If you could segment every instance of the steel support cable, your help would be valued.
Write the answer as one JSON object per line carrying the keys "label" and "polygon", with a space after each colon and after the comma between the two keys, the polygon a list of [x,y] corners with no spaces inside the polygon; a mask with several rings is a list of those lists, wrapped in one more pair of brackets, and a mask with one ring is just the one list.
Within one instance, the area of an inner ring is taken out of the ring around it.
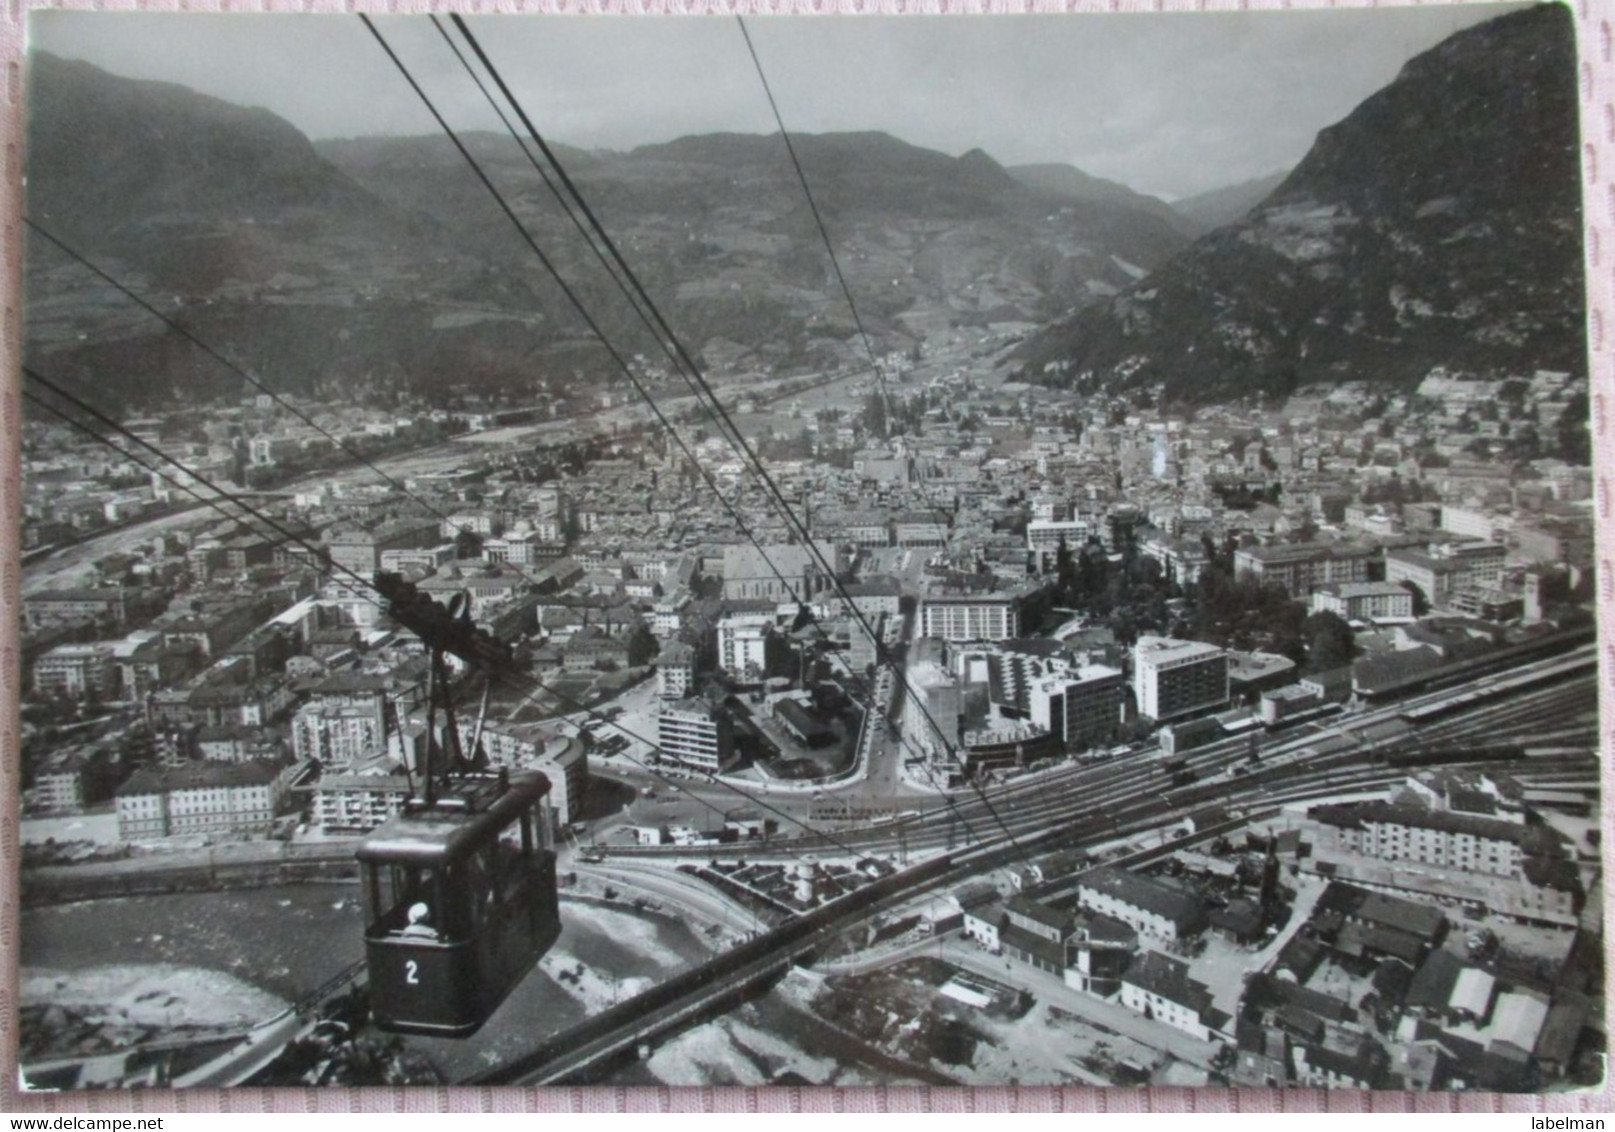
{"label": "steel support cable", "polygon": [[[703,467],[622,355],[611,342],[598,322],[590,313],[482,168],[439,112],[432,101],[369,18],[361,13],[360,18],[489,193],[562,292],[654,415],[657,422],[679,448],[680,452],[694,465],[720,500],[741,531],[768,561],[767,557],[748,525],[718,489],[709,472]],[[781,575],[780,580],[790,590],[790,583]]]}
{"label": "steel support cable", "polygon": [[[691,376],[679,354],[677,339],[634,277],[634,289],[626,283],[596,241],[595,237],[579,218],[574,207],[555,185],[548,173],[532,154],[501,107],[436,16],[431,16],[433,24],[525,157],[625,299],[700,403],[703,393]],[[636,390],[646,402],[682,452],[697,469],[720,503],[796,603],[804,604],[793,584],[775,566],[753,531],[736,510],[742,484],[737,486],[736,500],[732,501],[725,495],[712,476],[685,444],[672,424],[664,416],[649,392],[624,365],[625,372]],[[610,241],[578,191],[545,143],[527,122],[536,142],[550,158],[560,176],[566,179],[569,190],[608,245]],[[470,33],[462,26],[468,41],[520,115],[521,109]],[[627,266],[613,245],[611,251],[622,271],[628,272]],[[816,623],[822,641],[830,641],[827,633]],[[708,409],[708,418],[716,421]],[[560,277],[551,269],[558,282]]]}
{"label": "steel support cable", "polygon": [[[350,576],[364,589],[374,591],[374,584],[351,569],[329,558],[328,549],[312,542],[227,491],[128,429],[123,425],[31,368],[22,366],[23,375],[107,428],[140,446],[203,486],[216,493],[219,498],[232,504],[282,537],[307,549],[320,561]],[[237,523],[242,521],[239,515],[233,515],[216,503],[215,508]],[[107,437],[100,437],[108,447],[120,452],[125,451]],[[366,598],[379,608],[385,609],[385,603]],[[58,416],[66,415],[57,411]]]}
{"label": "steel support cable", "polygon": [[[322,549],[283,527],[274,520],[238,500],[204,476],[198,475],[118,422],[26,366],[23,374],[107,428],[141,446],[256,518],[272,529],[319,555],[323,554]],[[775,814],[845,852],[855,860],[868,855],[832,835],[816,829],[787,812],[739,788],[719,780],[721,784],[759,808]],[[63,411],[25,390],[26,397],[122,455],[129,455],[106,436],[73,419]],[[621,732],[648,744],[653,751],[662,751],[660,747],[589,708],[582,709]],[[628,755],[630,761],[676,791],[681,789],[666,776]],[[364,588],[375,591],[375,584],[345,566],[331,562],[332,566],[354,578]],[[690,795],[701,805],[727,819],[728,812],[699,795]],[[536,686],[581,707],[581,703],[534,680]],[[223,514],[239,522],[218,501],[208,501]],[[803,856],[788,845],[783,847],[787,854],[807,863]],[[367,598],[385,611],[386,605]],[[135,460],[152,471],[158,470],[141,461]]]}
{"label": "steel support cable", "polygon": [[21,392],[24,399],[41,409],[50,413],[69,426],[118,453],[135,465],[170,484],[175,490],[183,492],[201,505],[211,507],[233,521],[246,525],[248,519],[243,515],[227,511],[219,500],[207,498],[171,474],[142,459],[113,442],[67,412],[23,387]]}
{"label": "steel support cable", "polygon": [[259,378],[203,340],[188,328],[159,309],[86,256],[30,218],[25,217],[24,222],[33,231],[177,333],[203,353],[258,390],[335,445],[337,449],[380,477],[386,483],[426,509],[432,516],[464,533],[473,533],[418,495],[363,454],[352,448]]}
{"label": "steel support cable", "polygon": [[[431,21],[530,165],[539,176],[603,269],[630,305],[642,324],[698,400],[702,396],[678,357],[676,347],[663,336],[669,331],[656,325],[659,315],[653,311],[647,311],[629,283],[624,281],[610,262],[607,255],[549,173],[533,154],[501,106],[435,14],[429,16]],[[871,352],[869,367],[850,369],[821,376],[822,383],[829,384],[874,372],[880,377],[880,368]],[[536,131],[530,131],[553,165],[553,155]],[[564,176],[564,168],[555,163],[557,174]],[[576,195],[576,186],[569,184],[570,190]],[[468,43],[473,40],[467,31]],[[824,299],[826,305],[834,300]]]}
{"label": "steel support cable", "polygon": [[[524,109],[463,19],[455,12],[450,17],[561,180],[618,266],[676,350],[692,378],[708,396],[715,424],[720,417],[732,436],[731,443],[751,465],[791,526],[795,528],[807,551],[837,590],[844,604],[872,642],[883,664],[899,671],[883,642],[854,603],[829,562],[824,557],[755,452],[740,432],[677,335],[665,319],[548,144],[539,133]],[[905,673],[901,678],[906,692],[951,753],[952,746],[920,697],[912,690]],[[973,787],[1005,833],[1013,838],[1004,822],[980,788],[972,782]],[[423,100],[431,103],[389,48],[388,53]],[[456,141],[467,161],[475,165],[474,158]],[[497,191],[479,170],[479,176],[497,196]],[[387,46],[372,26],[372,33]],[[969,769],[955,756],[962,769]],[[520,226],[520,222],[511,214],[512,220]]]}
{"label": "steel support cable", "polygon": [[[878,360],[834,248],[821,212],[811,190],[805,171],[790,135],[744,19],[738,14],[736,19],[795,172],[838,281],[880,386],[886,424],[883,430],[883,439],[889,438],[891,397],[884,366]],[[931,512],[946,519],[946,513],[939,508],[930,508]]]}
{"label": "steel support cable", "polygon": [[[663,327],[694,376],[713,402],[712,408],[721,414],[739,445],[743,456],[747,457],[790,521],[800,530],[809,553],[818,560],[820,568],[836,586],[848,607],[863,626],[879,653],[886,654],[883,643],[873,631],[852,602],[835,574],[811,540],[770,477],[755,454],[749,447],[728,415],[701,376],[698,368],[666,323],[638,280],[626,263],[573,184],[546,144],[537,136],[524,112],[504,84],[502,78],[482,51],[479,44],[456,15],[455,22],[492,75],[511,104],[540,145],[575,198],[619,266],[653,314],[658,324]],[[597,322],[582,304],[570,286],[566,284],[554,266],[477,161],[437,110],[435,105],[379,31],[367,17],[361,14],[360,18],[385,52],[472,169],[475,174],[527,243],[590,328],[627,376],[638,393],[649,403],[664,427],[676,438],[676,433],[620,354],[610,342]],[[945,734],[932,720],[932,727],[940,736]],[[929,716],[922,701],[916,700],[921,710]],[[1007,828],[999,818],[999,824],[1008,833]],[[789,583],[785,582],[787,589],[791,589]],[[951,799],[947,799],[949,805],[953,804]],[[764,552],[765,562],[769,560]]]}
{"label": "steel support cable", "polygon": [[828,255],[835,275],[845,298],[872,366],[876,372],[889,413],[890,400],[883,369],[878,362],[870,339],[833,247],[825,222],[810,188],[805,172],[785,124],[770,84],[765,73],[743,17],[737,14],[736,19],[794,169],[801,185],[811,213]]}
{"label": "steel support cable", "polygon": [[[160,449],[139,437],[120,423],[26,366],[22,370],[24,375],[113,432],[143,447],[217,494],[218,500],[203,500],[233,520],[241,521],[225,509],[222,502],[232,503],[287,539],[298,543],[355,580],[364,589],[375,593],[384,600],[366,599],[384,611],[389,607],[372,581],[343,565],[323,559],[324,550],[281,525],[275,520],[239,500],[206,477],[192,471]],[[856,857],[867,855],[741,788],[719,780],[719,784],[754,805],[775,814]],[[526,680],[535,688],[555,696],[650,747],[652,751],[665,753],[660,745],[640,736],[571,697],[527,675]],[[129,455],[109,437],[75,420],[64,411],[25,390],[27,398],[122,455]],[[681,790],[670,778],[630,756],[623,756],[668,786]],[[721,816],[728,816],[727,811],[697,795],[690,795],[699,803]],[[158,470],[142,461],[135,460],[152,472]],[[787,848],[786,852],[800,859],[800,855]],[[505,673],[504,678],[513,678],[517,674]]]}
{"label": "steel support cable", "polygon": [[[45,377],[25,366],[22,373],[80,411],[92,417],[105,427],[127,438],[183,472],[287,539],[298,543],[356,581],[362,589],[376,592],[374,583],[351,569],[324,557],[325,549],[308,541],[224,490],[209,479],[192,471],[160,449],[141,438],[121,424]],[[742,789],[720,781],[721,784],[754,805],[785,818],[810,834],[824,839],[855,856],[864,855],[827,834]],[[535,687],[570,702],[635,739],[648,744],[653,751],[663,752],[661,747],[617,724],[575,700],[529,677]],[[675,785],[669,778],[630,757],[632,761],[669,786]],[[113,450],[124,453],[111,439],[85,428]],[[700,797],[692,795],[700,803],[717,813],[727,816],[722,809]],[[66,415],[34,396],[35,400],[66,420]],[[387,603],[366,597],[368,601],[385,611]],[[220,512],[237,521],[239,517],[231,515],[220,504],[214,504]]]}

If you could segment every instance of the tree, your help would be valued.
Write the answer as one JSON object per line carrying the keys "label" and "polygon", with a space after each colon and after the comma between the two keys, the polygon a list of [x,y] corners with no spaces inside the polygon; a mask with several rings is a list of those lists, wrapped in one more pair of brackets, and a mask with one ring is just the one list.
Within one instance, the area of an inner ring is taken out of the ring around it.
{"label": "tree", "polygon": [[866,398],[864,413],[864,425],[872,433],[882,436],[886,435],[888,423],[885,400],[879,392],[872,391]]}
{"label": "tree", "polygon": [[483,551],[483,539],[474,531],[467,528],[460,528],[454,538],[456,559],[472,559],[481,558]]}
{"label": "tree", "polygon": [[1591,461],[1591,441],[1588,427],[1590,411],[1588,395],[1584,392],[1578,392],[1569,398],[1565,408],[1556,425],[1557,454],[1559,458],[1573,464],[1588,465]]}
{"label": "tree", "polygon": [[1349,624],[1335,613],[1328,611],[1320,611],[1309,616],[1303,624],[1309,666],[1312,672],[1321,672],[1345,666],[1356,656],[1358,650],[1353,632]]}
{"label": "tree", "polygon": [[1399,584],[1413,595],[1413,612],[1416,617],[1422,617],[1429,613],[1431,607],[1427,596],[1421,587],[1409,580],[1403,580]]}
{"label": "tree", "polygon": [[639,624],[630,635],[626,643],[627,659],[629,667],[639,667],[649,663],[658,654],[660,647],[658,641],[645,625]]}

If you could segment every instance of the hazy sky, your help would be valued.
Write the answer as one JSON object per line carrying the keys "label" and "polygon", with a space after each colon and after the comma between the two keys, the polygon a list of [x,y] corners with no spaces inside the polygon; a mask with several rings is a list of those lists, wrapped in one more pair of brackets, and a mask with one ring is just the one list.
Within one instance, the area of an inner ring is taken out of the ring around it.
{"label": "hazy sky", "polygon": [[[1003,163],[1063,162],[1168,198],[1186,196],[1289,166],[1303,156],[1315,135],[1392,79],[1408,57],[1511,6],[1465,5],[1397,9],[1197,14],[748,18],[749,28],[790,131],[879,130],[954,155],[979,146]],[[471,16],[470,24],[542,132],[573,145],[620,149],[708,131],[774,132],[773,120],[735,19],[726,17],[536,16]],[[356,16],[33,11],[29,21],[30,45],[130,76],[172,81],[244,105],[268,107],[313,137],[431,133],[437,128]],[[386,17],[377,24],[456,128],[500,128],[432,25],[422,17]]]}

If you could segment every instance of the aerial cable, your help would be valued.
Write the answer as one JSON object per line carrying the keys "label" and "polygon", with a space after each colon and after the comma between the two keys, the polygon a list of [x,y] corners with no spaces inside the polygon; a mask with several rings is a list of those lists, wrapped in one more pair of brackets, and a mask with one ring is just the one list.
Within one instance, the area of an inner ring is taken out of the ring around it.
{"label": "aerial cable", "polygon": [[244,515],[227,511],[222,502],[202,495],[194,488],[187,485],[170,472],[166,472],[110,440],[67,412],[23,387],[21,391],[23,398],[53,415],[69,426],[109,448],[152,475],[161,478],[178,491],[183,492],[201,505],[213,508],[233,522],[247,526],[247,519]]}
{"label": "aerial cable", "polygon": [[[625,359],[516,214],[504,197],[437,109],[434,104],[368,17],[360,13],[360,18],[490,194],[582,319],[651,410],[660,426],[678,446],[681,452],[698,470],[722,500],[710,475],[686,444]],[[745,536],[763,552],[745,521],[725,500],[726,508]]]}
{"label": "aerial cable", "polygon": [[[864,629],[885,664],[893,663],[883,641],[871,628],[761,462],[705,380],[693,359],[661,314],[548,145],[544,141],[462,18],[456,12],[451,18],[538,145],[622,271],[688,367],[690,373],[710,399],[712,411],[726,424],[734,440],[803,542],[806,550],[840,595],[848,610]],[[593,332],[644,398],[649,399],[646,391],[570,286],[563,281],[551,261],[496,187],[371,20],[361,12],[360,19],[483,184]],[[1013,844],[1015,839],[978,784],[971,784]],[[904,678],[903,685],[923,714],[930,718],[929,711]],[[931,719],[934,730],[945,737],[946,732]]]}
{"label": "aerial cable", "polygon": [[[298,543],[315,555],[315,562],[322,561],[352,578],[362,590],[377,592],[374,582],[343,565],[328,559],[325,548],[312,543],[229,493],[206,477],[194,472],[120,423],[25,365],[23,374],[107,428],[140,446],[217,494],[218,500],[204,500],[234,522],[241,519],[224,508],[223,502],[230,502],[286,539]],[[775,814],[856,857],[865,855],[830,834],[815,828],[766,801],[720,778],[718,783],[756,806]],[[533,686],[575,706],[632,738],[647,744],[652,751],[665,753],[659,745],[632,732],[570,696],[529,677]],[[63,411],[25,390],[27,398],[126,457],[131,455],[106,436],[73,419]],[[669,778],[631,756],[625,757],[667,785],[674,786]],[[704,806],[720,814],[725,812],[698,795],[690,795]],[[144,461],[135,458],[136,463],[158,474],[164,474]],[[367,601],[385,611],[386,605],[366,596]]]}
{"label": "aerial cable", "polygon": [[[351,569],[324,558],[324,550],[284,527],[278,522],[239,500],[206,477],[192,471],[121,424],[55,383],[25,366],[22,371],[25,377],[37,383],[111,431],[141,446],[217,494],[220,498],[203,500],[230,518],[240,520],[224,508],[225,501],[234,504],[274,531],[312,551],[330,566],[350,576],[364,589],[383,597],[372,582]],[[835,845],[856,858],[867,855],[741,788],[718,779],[718,783],[752,804],[777,815],[815,836]],[[638,735],[573,698],[531,677],[525,677],[531,685],[575,706],[630,737],[647,744],[653,752],[665,753],[660,745]],[[120,454],[129,455],[109,437],[72,418],[69,414],[25,389],[25,397]],[[674,786],[671,779],[631,756],[624,756],[667,785]],[[692,793],[691,798],[717,813],[724,814],[723,809]],[[135,458],[136,463],[158,474],[157,469],[144,461]],[[367,597],[370,602],[385,611],[387,604]],[[503,673],[506,679],[515,674]]]}
{"label": "aerial cable", "polygon": [[[219,486],[137,435],[120,423],[27,366],[22,366],[22,372],[27,379],[32,380],[75,408],[98,421],[106,428],[130,440],[181,471],[188,477],[215,492],[222,500],[227,501],[283,537],[302,546],[316,556],[316,561],[321,561],[355,579],[362,588],[374,590],[373,583],[349,568],[329,558],[327,549],[311,542]],[[231,514],[215,502],[216,509],[238,523],[242,521],[239,516]],[[116,451],[124,451],[107,437],[102,437],[103,442]],[[384,608],[383,604],[367,598],[380,608]]]}
{"label": "aerial cable", "polygon": [[209,357],[252,386],[335,445],[337,449],[379,476],[386,483],[426,509],[432,516],[464,533],[472,533],[415,493],[360,452],[352,448],[259,378],[207,343],[181,323],[172,318],[90,259],[29,217],[23,217],[29,228],[177,333]]}
{"label": "aerial cable", "polygon": [[[479,179],[494,197],[502,210],[516,227],[526,243],[538,256],[542,264],[573,305],[625,374],[635,389],[650,407],[661,425],[678,444],[681,450],[697,467],[720,500],[765,561],[775,572],[786,589],[797,603],[801,605],[801,596],[796,593],[794,586],[775,568],[755,536],[729,503],[710,476],[680,438],[653,398],[606,336],[596,320],[585,309],[573,290],[564,280],[547,256],[542,251],[531,234],[522,223],[475,159],[442,117],[429,97],[415,80],[406,67],[390,47],[383,36],[367,17],[361,15],[361,18],[397,68],[457,148]],[[583,198],[549,147],[537,133],[498,72],[482,51],[480,45],[471,34],[462,21],[456,15],[455,22],[511,104],[529,130],[556,170],[557,174],[566,186],[606,247],[645,305],[649,309],[657,324],[665,333],[678,354],[669,356],[688,382],[693,378],[699,385],[700,389],[692,388],[699,398],[703,390],[720,412],[732,435],[729,441],[733,447],[738,442],[740,452],[762,476],[763,481],[785,513],[789,530],[791,520],[795,518],[789,506],[788,502],[784,500],[777,487],[767,475],[755,453],[751,451],[732,420],[717,402],[716,396],[701,376],[698,368],[683,347],[627,264],[623,259],[608,235]],[[840,587],[833,571],[807,535],[799,520],[796,526],[808,548],[810,554],[818,560],[819,567],[833,583]],[[469,72],[469,62],[456,50],[456,56]],[[487,90],[479,81],[478,85],[485,97],[489,97]],[[522,148],[531,163],[533,159],[523,144]],[[554,193],[553,185],[546,176],[545,182]],[[501,120],[505,122],[508,131],[511,127],[501,112]],[[576,219],[568,208],[568,213],[576,224]],[[439,24],[438,30],[448,38]],[[662,343],[664,350],[668,348],[666,342]],[[566,208],[566,202],[561,200],[562,207]],[[852,607],[855,615],[857,615],[856,607]],[[714,423],[720,423],[714,416]],[[520,137],[515,138],[520,145]],[[595,248],[592,240],[590,248]],[[636,313],[640,309],[635,305]],[[841,594],[846,597],[844,589]],[[598,248],[594,249],[598,256]],[[619,288],[622,281],[618,280]],[[720,432],[724,431],[720,425]]]}
{"label": "aerial cable", "polygon": [[[737,14],[736,19],[784,143],[819,233],[871,364],[881,385],[889,429],[890,399],[883,368],[877,358],[870,339],[836,254],[823,217],[810,188],[808,180],[765,73],[743,17]],[[883,440],[887,429],[883,427]]]}
{"label": "aerial cable", "polygon": [[[794,526],[809,555],[816,560],[819,568],[837,590],[846,607],[872,642],[882,663],[898,671],[883,641],[857,607],[813,539],[728,413],[678,336],[667,322],[592,210],[552,149],[539,133],[524,109],[461,16],[452,12],[450,17],[561,180],[620,269],[675,349],[693,379],[707,395],[715,424],[720,419],[728,428],[732,443],[752,466],[786,518],[788,526]],[[905,674],[901,678],[906,693],[914,702],[951,754],[953,749],[946,732],[935,722],[924,702],[911,687]],[[977,783],[970,784],[1006,834],[1014,840],[1003,820]],[[431,104],[399,59],[388,49],[389,55],[431,110]],[[476,166],[475,159],[455,140],[466,160]],[[497,197],[497,192],[478,167],[478,175]],[[366,18],[366,24],[386,48],[379,34]],[[433,115],[442,123],[442,117],[432,108]],[[954,754],[962,769],[969,770]],[[512,212],[511,219],[522,227]]]}
{"label": "aerial cable", "polygon": [[[733,446],[751,467],[794,531],[854,617],[873,640],[884,662],[891,663],[887,650],[856,607],[834,571],[756,453],[735,424],[685,346],[667,322],[547,142],[543,138],[460,14],[451,12],[450,17],[561,180],[627,280],[677,352],[690,377],[706,395],[714,423],[726,426]],[[475,160],[461,147],[469,162]],[[400,69],[404,65],[392,56]],[[421,89],[410,79],[418,93]]]}

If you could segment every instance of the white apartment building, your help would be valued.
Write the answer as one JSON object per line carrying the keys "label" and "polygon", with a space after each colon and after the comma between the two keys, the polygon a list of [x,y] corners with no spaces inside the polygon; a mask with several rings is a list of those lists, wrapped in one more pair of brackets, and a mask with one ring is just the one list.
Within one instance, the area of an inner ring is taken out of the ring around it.
{"label": "white apartment building", "polygon": [[1084,749],[1110,742],[1114,739],[1120,722],[1125,679],[1122,670],[1103,665],[1082,665],[1075,670],[1034,680],[1029,687],[1030,720],[1059,737],[1068,751]]}
{"label": "white apartment building", "polygon": [[1225,1017],[1219,1018],[1213,1007],[1213,1000],[1208,987],[1189,977],[1188,964],[1157,952],[1146,951],[1135,958],[1121,979],[1121,1000],[1123,1005],[1140,1014],[1165,1023],[1201,1041],[1210,1041],[1221,1037],[1213,1022],[1227,1022]]}
{"label": "white apartment building", "polygon": [[910,694],[904,696],[901,725],[906,747],[910,744],[934,761],[943,757],[959,744],[959,720],[962,710],[960,683],[953,674],[934,662],[923,661],[910,664],[905,675]]}
{"label": "white apartment building", "polygon": [[695,650],[684,641],[670,641],[657,659],[658,683],[658,693],[664,699],[684,699],[692,693],[695,683]]}
{"label": "white apartment building", "polygon": [[263,760],[236,764],[198,763],[176,768],[141,767],[115,792],[120,835],[123,840],[174,835],[268,831],[285,788],[284,767]]}
{"label": "white apartment building", "polygon": [[367,772],[323,776],[315,786],[311,820],[316,827],[331,833],[366,833],[401,813],[404,802],[411,792],[411,782],[407,776],[378,768]]}
{"label": "white apartment building", "polygon": [[921,605],[921,636],[953,642],[1006,640],[1020,635],[1019,612],[1015,599],[1002,595],[978,596],[934,596],[925,598]]}
{"label": "white apartment building", "polygon": [[765,613],[742,613],[728,615],[717,625],[718,641],[718,662],[721,669],[735,679],[757,679],[766,671],[766,641],[774,623],[774,615]]}
{"label": "white apartment building", "polygon": [[80,699],[90,695],[111,696],[118,693],[115,650],[110,643],[69,643],[53,647],[36,660],[33,667],[34,692],[41,697],[58,696]]}
{"label": "white apartment building", "polygon": [[1146,635],[1139,638],[1134,651],[1133,687],[1139,714],[1163,722],[1225,706],[1229,700],[1228,659],[1225,650],[1209,644]]}
{"label": "white apartment building", "polygon": [[1092,529],[1086,521],[1079,520],[1047,521],[1034,520],[1029,523],[1026,531],[1027,547],[1036,554],[1039,568],[1043,568],[1045,563],[1054,563],[1062,539],[1068,551],[1075,554],[1086,545]]}
{"label": "white apartment building", "polygon": [[1362,582],[1326,586],[1314,592],[1311,599],[1311,612],[1331,612],[1349,621],[1361,621],[1407,619],[1414,617],[1412,591],[1398,584],[1389,582]]}
{"label": "white apartment building", "polygon": [[658,717],[658,742],[662,757],[703,771],[716,772],[728,761],[731,751],[731,734],[728,720],[702,701],[686,700],[666,705]]}

